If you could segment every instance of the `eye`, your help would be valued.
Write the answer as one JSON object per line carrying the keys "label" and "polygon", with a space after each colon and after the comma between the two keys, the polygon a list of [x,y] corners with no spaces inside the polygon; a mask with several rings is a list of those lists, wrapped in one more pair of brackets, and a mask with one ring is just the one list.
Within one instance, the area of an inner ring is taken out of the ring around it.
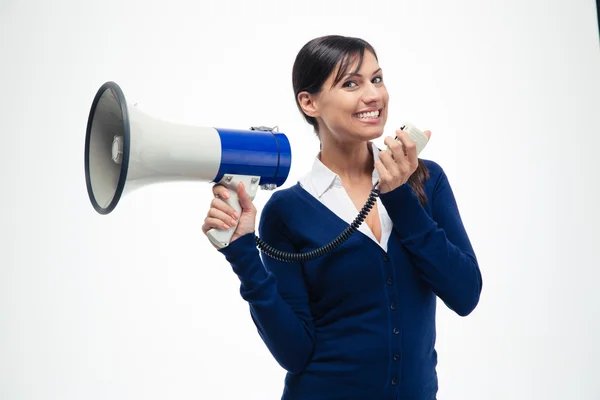
{"label": "eye", "polygon": [[345,88],[348,87],[353,87],[355,86],[350,86],[351,84],[355,85],[357,84],[353,81],[350,81],[346,82],[341,86]]}
{"label": "eye", "polygon": [[384,79],[380,76],[378,76],[373,79],[373,83],[381,83],[383,80]]}

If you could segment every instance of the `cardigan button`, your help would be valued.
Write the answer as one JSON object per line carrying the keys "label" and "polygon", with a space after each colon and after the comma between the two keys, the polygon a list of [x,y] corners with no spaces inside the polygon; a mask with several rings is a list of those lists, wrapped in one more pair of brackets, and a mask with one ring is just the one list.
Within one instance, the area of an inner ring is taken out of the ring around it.
{"label": "cardigan button", "polygon": [[394,361],[398,361],[400,359],[400,355],[398,354],[394,354],[393,359]]}
{"label": "cardigan button", "polygon": [[390,277],[388,277],[386,283],[387,281],[387,285],[392,285],[393,283],[393,279]]}
{"label": "cardigan button", "polygon": [[389,261],[389,257],[386,255],[383,256],[383,261],[388,262]]}
{"label": "cardigan button", "polygon": [[398,382],[396,378],[394,378],[391,380],[391,384],[394,385],[394,386],[398,384]]}
{"label": "cardigan button", "polygon": [[399,333],[399,329],[398,328],[394,328],[393,331],[394,334],[398,335]]}
{"label": "cardigan button", "polygon": [[393,301],[390,305],[391,310],[395,310],[396,308],[396,303],[394,302]]}

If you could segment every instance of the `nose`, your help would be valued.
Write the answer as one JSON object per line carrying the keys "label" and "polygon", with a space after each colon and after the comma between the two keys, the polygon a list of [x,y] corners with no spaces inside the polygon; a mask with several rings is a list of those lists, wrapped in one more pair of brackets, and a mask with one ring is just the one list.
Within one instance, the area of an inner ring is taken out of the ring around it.
{"label": "nose", "polygon": [[370,82],[365,86],[365,89],[362,97],[364,102],[368,104],[371,103],[375,102],[379,102],[382,100],[383,96],[383,92],[381,88]]}

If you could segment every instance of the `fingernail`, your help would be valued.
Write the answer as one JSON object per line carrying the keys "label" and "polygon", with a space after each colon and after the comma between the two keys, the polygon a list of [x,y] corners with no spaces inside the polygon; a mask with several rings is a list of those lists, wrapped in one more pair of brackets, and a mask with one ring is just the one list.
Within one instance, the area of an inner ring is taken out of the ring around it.
{"label": "fingernail", "polygon": [[230,224],[231,226],[235,226],[237,224],[236,221],[232,220],[231,219]]}
{"label": "fingernail", "polygon": [[231,197],[230,196],[229,192],[225,192],[223,196],[225,196],[223,197],[227,199]]}
{"label": "fingernail", "polygon": [[223,229],[229,229],[230,228],[227,224],[223,224]]}
{"label": "fingernail", "polygon": [[235,219],[239,219],[240,217],[238,213],[236,212],[234,212],[233,216]]}

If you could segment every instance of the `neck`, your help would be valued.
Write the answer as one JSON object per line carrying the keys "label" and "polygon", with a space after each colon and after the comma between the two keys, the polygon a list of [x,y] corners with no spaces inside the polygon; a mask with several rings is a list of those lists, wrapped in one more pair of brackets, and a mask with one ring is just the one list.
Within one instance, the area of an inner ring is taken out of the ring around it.
{"label": "neck", "polygon": [[362,141],[349,143],[332,142],[331,138],[322,137],[321,150],[319,155],[321,162],[340,177],[344,183],[351,184],[363,183],[367,182],[371,184],[373,169],[373,155],[370,143]]}

